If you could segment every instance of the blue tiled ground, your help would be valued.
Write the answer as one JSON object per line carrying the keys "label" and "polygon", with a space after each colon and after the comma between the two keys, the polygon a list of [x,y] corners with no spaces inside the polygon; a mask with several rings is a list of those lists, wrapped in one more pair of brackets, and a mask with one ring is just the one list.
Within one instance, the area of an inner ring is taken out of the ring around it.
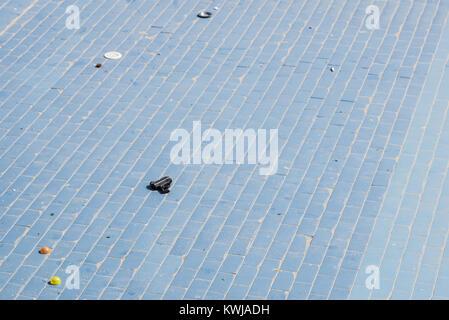
{"label": "blue tiled ground", "polygon": [[[309,0],[184,1],[90,0],[86,1],[2,0],[0,8],[0,299],[428,299],[449,299],[448,205],[449,122],[448,111],[449,95],[449,0]],[[227,128],[279,129],[279,171],[273,176],[261,176],[256,165],[175,165],[170,162],[170,133],[177,128],[191,130],[193,120],[223,131]],[[171,175],[175,181],[168,196],[148,191],[144,186],[163,175]],[[70,4],[80,7],[81,29],[65,29],[66,9]],[[373,3],[380,8],[380,30],[367,30],[365,8]],[[68,265],[80,266],[80,289],[65,287]],[[366,289],[367,266],[379,267],[380,288]],[[124,54],[120,60],[104,60],[103,53],[116,50]],[[195,14],[203,8],[213,11],[212,19],[198,19]],[[46,283],[56,274],[63,284],[53,287]],[[37,250],[44,245],[52,248],[51,255],[40,255]]]}

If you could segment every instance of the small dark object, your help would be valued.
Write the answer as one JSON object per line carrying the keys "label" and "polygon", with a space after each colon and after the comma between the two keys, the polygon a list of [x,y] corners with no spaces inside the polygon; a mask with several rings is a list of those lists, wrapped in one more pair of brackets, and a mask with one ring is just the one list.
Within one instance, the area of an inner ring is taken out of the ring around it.
{"label": "small dark object", "polygon": [[101,68],[102,66],[103,65],[99,63],[94,66],[97,68]]}
{"label": "small dark object", "polygon": [[330,69],[331,72],[334,72],[335,70],[332,66]]}
{"label": "small dark object", "polygon": [[200,11],[197,15],[198,17],[203,18],[210,18],[212,15],[212,13],[207,11]]}
{"label": "small dark object", "polygon": [[165,176],[160,179],[156,181],[151,181],[147,188],[151,190],[157,190],[161,193],[164,194],[169,192],[169,189],[172,182],[172,180],[170,177],[166,176]]}
{"label": "small dark object", "polygon": [[311,25],[310,27],[309,25],[308,29],[312,29]]}

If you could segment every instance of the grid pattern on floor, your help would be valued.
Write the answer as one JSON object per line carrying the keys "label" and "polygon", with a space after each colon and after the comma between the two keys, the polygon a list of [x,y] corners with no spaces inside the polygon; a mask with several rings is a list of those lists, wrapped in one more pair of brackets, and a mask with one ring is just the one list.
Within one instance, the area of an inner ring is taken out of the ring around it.
{"label": "grid pattern on floor", "polygon": [[[449,298],[448,214],[445,209],[448,197],[449,126],[448,111],[449,2],[445,0],[292,0],[160,1],[115,0],[8,0],[0,4],[0,299],[342,299]],[[203,129],[278,129],[279,160],[276,175],[260,176],[258,164],[175,164],[170,161],[171,133],[180,127],[191,132],[194,121],[200,121]],[[174,178],[170,194],[164,195],[145,189],[148,182],[164,175]],[[367,6],[376,5],[381,13],[379,29],[367,29]],[[80,286],[77,290],[66,286],[68,266],[79,266]],[[368,266],[379,267],[380,288],[367,289]],[[80,29],[70,29],[65,26],[73,5],[80,9]],[[106,51],[120,51],[122,58],[108,61],[103,56]],[[195,15],[204,8],[214,13],[208,20]],[[47,283],[52,276],[60,276],[62,284],[54,287]],[[38,254],[42,245],[52,248],[51,255]]]}

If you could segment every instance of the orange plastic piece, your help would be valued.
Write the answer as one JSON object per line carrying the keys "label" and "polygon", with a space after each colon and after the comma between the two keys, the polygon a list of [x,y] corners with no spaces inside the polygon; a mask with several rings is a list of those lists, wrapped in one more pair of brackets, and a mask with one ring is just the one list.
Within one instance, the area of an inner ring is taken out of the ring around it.
{"label": "orange plastic piece", "polygon": [[50,254],[51,251],[52,250],[48,247],[45,246],[41,248],[39,252],[39,253],[44,254]]}

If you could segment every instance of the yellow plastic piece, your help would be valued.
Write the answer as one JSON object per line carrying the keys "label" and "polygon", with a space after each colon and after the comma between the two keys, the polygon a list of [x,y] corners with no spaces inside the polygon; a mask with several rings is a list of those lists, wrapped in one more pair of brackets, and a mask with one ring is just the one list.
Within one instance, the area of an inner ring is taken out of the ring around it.
{"label": "yellow plastic piece", "polygon": [[61,279],[59,277],[55,276],[51,278],[50,283],[52,285],[59,285],[61,283]]}

